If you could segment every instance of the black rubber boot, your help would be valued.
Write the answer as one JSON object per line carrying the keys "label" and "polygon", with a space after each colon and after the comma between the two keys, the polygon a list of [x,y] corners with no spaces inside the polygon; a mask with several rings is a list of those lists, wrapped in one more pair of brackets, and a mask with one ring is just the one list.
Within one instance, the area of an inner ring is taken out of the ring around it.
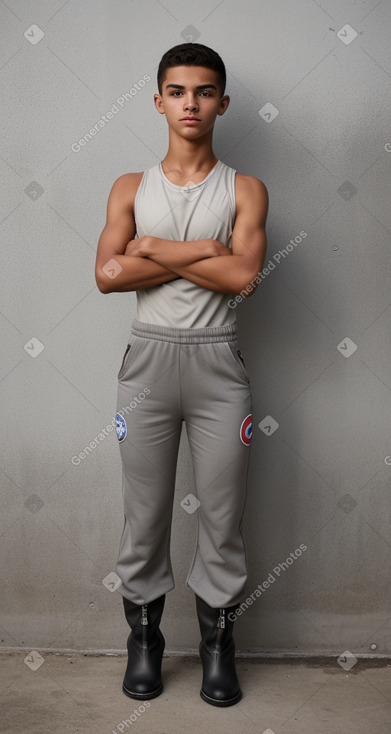
{"label": "black rubber boot", "polygon": [[202,638],[199,647],[203,670],[202,686],[200,692],[201,698],[209,704],[222,707],[234,705],[241,700],[242,694],[239,685],[235,668],[235,646],[232,634],[234,622],[229,619],[229,614],[235,610],[236,606],[218,609],[210,607],[206,602],[196,595],[196,602],[197,614]]}
{"label": "black rubber boot", "polygon": [[163,684],[161,674],[161,669],[165,640],[159,626],[165,602],[165,594],[147,604],[139,606],[123,597],[123,601],[126,619],[132,630],[127,640],[128,656],[128,662],[123,683],[123,692],[128,696],[135,699],[148,700],[157,696],[163,691]]}

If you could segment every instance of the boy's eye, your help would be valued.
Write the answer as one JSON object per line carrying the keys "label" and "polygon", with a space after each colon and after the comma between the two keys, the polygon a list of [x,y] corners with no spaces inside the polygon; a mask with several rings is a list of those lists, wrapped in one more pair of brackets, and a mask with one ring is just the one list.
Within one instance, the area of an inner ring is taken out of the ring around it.
{"label": "boy's eye", "polygon": [[[174,90],[171,94],[171,96],[176,96],[182,94],[182,91],[180,90]],[[204,91],[206,90],[201,90],[200,92],[200,96],[201,95],[211,96],[210,92]]]}

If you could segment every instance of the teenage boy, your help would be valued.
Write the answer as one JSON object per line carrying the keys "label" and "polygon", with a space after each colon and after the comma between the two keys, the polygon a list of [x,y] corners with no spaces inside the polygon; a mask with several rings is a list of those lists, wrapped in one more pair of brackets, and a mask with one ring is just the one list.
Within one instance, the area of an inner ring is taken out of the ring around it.
{"label": "teenage boy", "polygon": [[[246,553],[241,530],[252,427],[250,383],[237,340],[236,311],[227,305],[231,296],[242,292],[262,268],[266,250],[267,188],[258,178],[239,174],[216,157],[211,146],[216,117],[224,114],[231,100],[225,93],[226,77],[224,63],[215,51],[199,43],[183,43],[167,51],[159,63],[157,78],[159,92],[154,95],[155,106],[168,122],[169,146],[164,160],[143,172],[123,174],[115,182],[108,198],[107,221],[99,240],[95,275],[101,293],[137,291],[137,314],[118,375],[117,431],[123,470],[124,521],[117,566],[126,618],[132,631],[128,638],[128,662],[122,691],[134,699],[152,699],[163,691],[161,667],[165,641],[159,626],[167,593],[175,587],[170,556],[170,536],[179,440],[184,420],[193,461],[197,498],[189,499],[197,513],[197,536],[195,552],[186,581],[194,593],[201,635],[200,652],[203,670],[201,698],[214,706],[235,705],[242,697],[235,669],[235,648],[230,614],[244,598],[247,575]],[[134,410],[124,410],[134,400]]]}

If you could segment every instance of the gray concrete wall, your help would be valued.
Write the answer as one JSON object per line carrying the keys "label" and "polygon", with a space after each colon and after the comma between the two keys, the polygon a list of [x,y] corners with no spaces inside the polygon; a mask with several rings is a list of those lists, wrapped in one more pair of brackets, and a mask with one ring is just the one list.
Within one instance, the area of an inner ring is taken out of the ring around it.
{"label": "gray concrete wall", "polygon": [[[17,1],[0,4],[0,90],[2,102],[0,235],[2,252],[0,312],[2,437],[0,444],[1,507],[0,534],[2,607],[1,645],[11,647],[92,650],[124,649],[127,633],[120,595],[102,583],[114,570],[123,522],[120,459],[115,433],[109,433],[85,458],[72,461],[114,418],[116,402],[116,377],[135,312],[135,294],[100,294],[94,280],[95,253],[111,185],[120,174],[153,166],[166,155],[167,124],[153,106],[157,65],[165,50],[188,39],[212,46],[221,54],[227,66],[230,109],[216,124],[215,153],[234,169],[262,178],[269,190],[268,249],[262,281],[255,296],[237,307],[241,346],[251,378],[254,402],[254,435],[244,527],[248,555],[250,603],[235,626],[238,652],[390,654],[390,552],[391,404],[390,287],[391,207],[390,61],[391,3],[387,0],[312,0],[160,2]],[[179,502],[194,489],[189,451],[184,437],[178,470],[171,550],[177,588],[168,595],[162,628],[170,651],[197,650],[199,639],[193,593],[184,584],[194,548],[196,514],[187,513]],[[79,141],[102,119],[101,127],[84,146]],[[118,99],[132,89],[132,97],[121,104]],[[145,75],[151,78],[137,91]]]}

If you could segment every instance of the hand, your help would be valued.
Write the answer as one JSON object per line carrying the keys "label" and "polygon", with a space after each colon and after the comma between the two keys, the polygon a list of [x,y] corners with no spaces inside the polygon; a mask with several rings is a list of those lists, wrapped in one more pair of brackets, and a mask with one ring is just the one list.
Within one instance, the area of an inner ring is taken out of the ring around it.
{"label": "hand", "polygon": [[147,257],[147,236],[138,238],[129,241],[126,247],[124,254],[133,256],[142,257]]}
{"label": "hand", "polygon": [[231,248],[230,248],[219,241],[214,241],[213,244],[213,248],[214,252],[213,256],[223,256],[232,255],[232,251]]}

